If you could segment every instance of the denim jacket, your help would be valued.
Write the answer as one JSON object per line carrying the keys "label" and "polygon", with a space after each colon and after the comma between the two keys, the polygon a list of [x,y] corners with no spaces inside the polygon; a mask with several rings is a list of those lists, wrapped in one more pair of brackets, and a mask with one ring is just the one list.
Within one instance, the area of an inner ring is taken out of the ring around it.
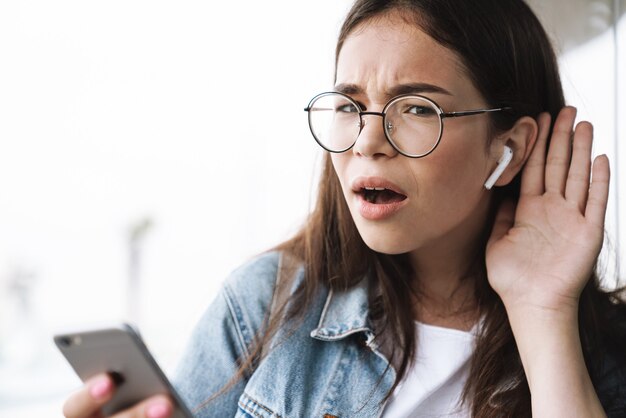
{"label": "denim jacket", "polygon": [[[300,417],[339,418],[352,417],[380,417],[384,409],[383,398],[393,385],[395,374],[393,366],[384,354],[384,350],[374,338],[373,328],[368,319],[368,282],[366,277],[356,286],[344,292],[324,291],[308,310],[302,323],[292,333],[278,332],[266,357],[257,365],[253,373],[245,376],[223,394],[209,401],[212,395],[220,391],[237,371],[239,359],[246,355],[256,333],[262,326],[274,298],[274,291],[281,254],[272,252],[260,256],[234,271],[224,284],[220,293],[203,316],[196,327],[176,373],[174,386],[197,418],[216,417],[253,417],[257,418]],[[626,417],[626,376],[622,370],[601,382],[613,399],[605,402],[601,392],[599,396],[610,417]],[[301,268],[297,274],[296,283],[301,282],[305,271]]]}

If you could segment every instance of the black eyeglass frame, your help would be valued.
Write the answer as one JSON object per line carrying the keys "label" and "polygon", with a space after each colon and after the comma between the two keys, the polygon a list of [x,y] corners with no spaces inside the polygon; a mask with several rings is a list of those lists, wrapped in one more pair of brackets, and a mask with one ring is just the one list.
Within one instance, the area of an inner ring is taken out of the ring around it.
{"label": "black eyeglass frame", "polygon": [[[351,149],[356,143],[364,126],[363,121],[363,115],[374,115],[382,117],[383,130],[387,140],[397,152],[410,158],[421,158],[426,156],[433,152],[439,144],[442,137],[444,124],[443,122],[444,118],[460,117],[500,111],[511,111],[512,107],[505,107],[467,110],[451,112],[446,112],[433,100],[427,97],[417,94],[404,94],[391,98],[383,108],[382,112],[363,111],[358,103],[348,95],[338,92],[331,91],[318,94],[312,98],[307,106],[304,110],[308,113],[308,120],[309,128],[316,142],[324,149],[329,152],[336,153],[342,153]],[[439,132],[438,137],[432,148],[428,152],[420,154],[410,154],[403,151],[396,145],[389,134],[385,123],[388,109],[398,101],[409,97],[414,97],[424,100],[433,106],[437,113],[439,118]],[[346,148],[338,151],[327,148],[316,136],[311,123],[311,112],[313,103],[320,98],[329,95],[339,95],[343,97],[353,104],[358,111],[359,117],[359,132],[355,138],[354,142]]]}

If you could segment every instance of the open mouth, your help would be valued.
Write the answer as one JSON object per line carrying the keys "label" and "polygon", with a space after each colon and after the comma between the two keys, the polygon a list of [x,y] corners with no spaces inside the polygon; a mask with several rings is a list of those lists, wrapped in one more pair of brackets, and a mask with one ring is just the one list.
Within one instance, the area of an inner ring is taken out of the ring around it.
{"label": "open mouth", "polygon": [[400,202],[406,199],[407,196],[396,192],[390,189],[382,188],[371,188],[365,187],[360,189],[359,193],[365,201],[374,204],[390,204]]}

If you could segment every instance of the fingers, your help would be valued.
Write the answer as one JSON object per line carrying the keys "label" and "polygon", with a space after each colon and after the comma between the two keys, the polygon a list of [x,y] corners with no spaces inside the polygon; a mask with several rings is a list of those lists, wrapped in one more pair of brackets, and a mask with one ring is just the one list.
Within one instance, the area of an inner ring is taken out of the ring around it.
{"label": "fingers", "polygon": [[173,410],[173,405],[171,401],[167,396],[161,395],[157,395],[141,402],[131,408],[111,416],[110,418],[167,418],[171,417]]}
{"label": "fingers", "polygon": [[538,118],[538,122],[539,130],[537,140],[530,156],[524,168],[521,181],[521,194],[536,195],[543,194],[544,190],[546,144],[550,129],[550,123],[551,119],[549,113],[541,113]]}
{"label": "fingers", "polygon": [[572,148],[572,156],[565,191],[565,196],[566,200],[576,204],[581,214],[584,213],[588,195],[591,170],[591,158],[593,135],[593,128],[591,124],[587,122],[581,122],[576,126]]}
{"label": "fingers", "polygon": [[608,158],[604,154],[595,158],[592,169],[592,179],[585,210],[585,218],[599,227],[604,228],[604,220],[607,207],[609,191],[610,170]]}
{"label": "fingers", "polygon": [[[100,374],[87,381],[83,387],[69,398],[65,403],[63,407],[63,413],[66,418],[101,418],[100,408],[113,397],[115,390],[115,385],[110,376],[106,374]],[[173,402],[166,396],[162,395],[158,395],[147,399],[129,408],[114,415],[110,418],[167,418],[171,416],[173,412]]]}
{"label": "fingers", "polygon": [[67,399],[63,407],[63,413],[66,418],[86,418],[94,416],[98,416],[98,412],[102,406],[113,396],[114,390],[114,384],[111,378],[106,374],[101,374],[87,381],[83,387]]}
{"label": "fingers", "polygon": [[609,166],[606,156],[596,159],[593,170],[593,180],[590,187],[590,181],[592,172],[591,159],[593,140],[593,126],[587,122],[578,123],[574,131],[574,122],[576,115],[576,109],[572,107],[564,107],[556,119],[547,157],[544,157],[549,127],[549,117],[542,114],[538,117],[539,131],[537,142],[525,167],[522,177],[521,193],[528,195],[539,195],[543,193],[554,193],[564,197],[567,201],[575,205],[581,213],[589,214],[598,225],[603,225],[608,198]]}
{"label": "fingers", "polygon": [[556,193],[564,196],[566,182],[570,164],[571,150],[571,140],[576,113],[576,109],[572,107],[565,107],[560,112],[555,122],[552,136],[546,163],[545,176],[545,191],[549,193]]}

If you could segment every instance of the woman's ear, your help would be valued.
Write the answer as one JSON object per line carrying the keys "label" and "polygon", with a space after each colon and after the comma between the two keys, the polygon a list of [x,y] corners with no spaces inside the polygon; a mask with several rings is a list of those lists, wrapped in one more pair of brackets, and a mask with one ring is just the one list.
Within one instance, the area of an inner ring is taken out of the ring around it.
{"label": "woman's ear", "polygon": [[502,165],[503,157],[506,157],[505,145],[512,150],[512,157],[493,185],[498,186],[503,186],[509,184],[520,171],[528,159],[537,139],[538,131],[538,125],[536,120],[528,116],[524,116],[516,121],[513,127],[507,131],[499,135],[493,142],[490,151],[493,161],[490,174],[497,170],[499,163]]}

